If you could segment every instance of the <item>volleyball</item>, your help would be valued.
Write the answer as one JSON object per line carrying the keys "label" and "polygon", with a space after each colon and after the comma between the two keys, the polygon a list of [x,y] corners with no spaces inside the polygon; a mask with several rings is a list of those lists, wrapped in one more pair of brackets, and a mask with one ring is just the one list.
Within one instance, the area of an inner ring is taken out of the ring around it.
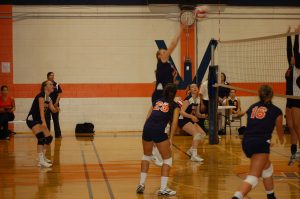
{"label": "volleyball", "polygon": [[198,6],[197,8],[196,6],[195,13],[197,19],[205,18],[207,16],[208,10],[209,10],[207,6]]}

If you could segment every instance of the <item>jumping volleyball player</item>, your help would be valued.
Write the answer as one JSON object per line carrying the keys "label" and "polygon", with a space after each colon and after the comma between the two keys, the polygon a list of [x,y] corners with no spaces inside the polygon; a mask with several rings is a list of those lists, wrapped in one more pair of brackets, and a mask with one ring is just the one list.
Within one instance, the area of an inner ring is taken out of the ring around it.
{"label": "jumping volleyball player", "polygon": [[38,142],[37,144],[38,162],[38,166],[48,167],[52,167],[51,161],[45,157],[45,154],[47,149],[51,143],[53,139],[47,127],[46,121],[45,118],[45,113],[50,110],[49,109],[53,112],[58,112],[59,108],[54,107],[50,97],[49,96],[52,91],[53,93],[53,85],[51,81],[44,81],[41,86],[41,92],[35,97],[33,102],[29,113],[26,120],[27,125],[32,131],[36,137]]}
{"label": "jumping volleyball player", "polygon": [[[142,139],[143,149],[144,154],[141,163],[140,183],[137,188],[136,192],[141,194],[144,193],[145,187],[145,183],[151,159],[153,146],[155,144],[157,148],[163,159],[163,164],[161,170],[161,186],[158,191],[158,195],[171,196],[176,194],[176,191],[167,188],[167,185],[169,172],[172,166],[171,143],[177,126],[179,114],[179,109],[177,105],[174,101],[176,94],[177,90],[176,85],[172,84],[167,84],[164,89],[163,96],[162,98],[153,103],[153,105],[149,111],[147,119],[144,126]],[[169,122],[172,122],[171,126],[170,135],[170,139],[165,132],[165,128]]]}
{"label": "jumping volleyball player", "polygon": [[[286,95],[300,96],[300,64],[299,41],[299,35],[295,35],[294,48],[292,50],[292,41],[291,36],[287,36],[287,55],[289,67],[285,75],[286,81]],[[291,134],[291,157],[288,165],[292,165],[296,161],[297,157],[297,143],[300,139],[300,125],[299,121],[300,115],[300,99],[287,99],[286,108],[286,119],[289,130]],[[288,33],[289,33],[291,28],[289,26]],[[299,28],[294,31],[300,31],[300,28]]]}
{"label": "jumping volleyball player", "polygon": [[276,199],[274,192],[273,173],[273,168],[272,164],[269,159],[270,147],[270,142],[275,125],[279,140],[282,145],[284,141],[283,134],[282,121],[283,119],[282,112],[279,108],[272,104],[273,92],[272,88],[266,85],[260,86],[259,93],[260,101],[254,104],[248,109],[247,114],[247,126],[244,135],[242,143],[243,150],[247,157],[251,159],[250,170],[248,175],[241,186],[238,192],[237,191],[231,199],[241,199],[247,195],[257,184],[258,182],[258,178],[262,177],[267,196],[268,199]]}
{"label": "jumping volleyball player", "polygon": [[[185,26],[181,25],[180,29],[170,44],[168,48],[169,49],[159,49],[156,54],[157,61],[156,72],[155,70],[156,82],[155,89],[152,95],[152,104],[163,97],[163,90],[168,83],[175,83],[177,75],[177,71],[173,65],[169,62],[170,56],[176,47],[179,41],[182,30],[183,31],[184,27]],[[159,166],[162,166],[161,158],[155,146],[154,146],[152,154],[152,160],[154,160],[155,164]]]}
{"label": "jumping volleyball player", "polygon": [[202,158],[198,155],[197,150],[199,143],[204,139],[206,134],[205,133],[198,123],[199,123],[199,119],[196,116],[196,114],[199,109],[200,103],[199,90],[197,85],[195,84],[191,84],[190,87],[190,96],[186,97],[181,108],[180,114],[179,121],[178,123],[180,128],[189,134],[193,136],[192,146],[191,147],[187,152],[187,154],[191,157],[191,161],[199,162],[203,161],[203,158]]}

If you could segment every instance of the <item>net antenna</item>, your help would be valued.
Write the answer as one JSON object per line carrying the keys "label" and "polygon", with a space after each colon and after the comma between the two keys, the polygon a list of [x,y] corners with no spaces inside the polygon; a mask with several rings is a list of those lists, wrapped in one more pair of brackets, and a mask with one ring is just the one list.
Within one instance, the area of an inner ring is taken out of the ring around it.
{"label": "net antenna", "polygon": [[299,32],[290,32],[292,33],[287,33],[261,37],[227,41],[218,41],[217,53],[220,72],[226,73],[227,80],[231,85],[217,84],[214,86],[230,88],[236,90],[247,95],[257,95],[257,92],[260,86],[264,84],[270,85],[274,91],[274,96],[282,98],[300,99],[300,95],[294,93],[293,95],[286,95],[285,74],[289,66],[287,55],[287,37],[289,36],[294,40],[294,36],[299,34]]}

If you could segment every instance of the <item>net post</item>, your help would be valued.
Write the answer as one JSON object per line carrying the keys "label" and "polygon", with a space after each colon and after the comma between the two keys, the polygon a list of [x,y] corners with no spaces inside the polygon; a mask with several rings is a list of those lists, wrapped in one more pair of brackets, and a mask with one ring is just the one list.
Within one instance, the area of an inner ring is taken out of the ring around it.
{"label": "net post", "polygon": [[209,104],[208,111],[209,109],[209,144],[219,144],[218,131],[218,87],[214,87],[214,85],[218,83],[218,66],[216,65],[214,60],[215,56],[215,50],[217,42],[216,40],[212,39],[212,41],[214,41],[211,46],[211,65],[209,66],[208,83]]}

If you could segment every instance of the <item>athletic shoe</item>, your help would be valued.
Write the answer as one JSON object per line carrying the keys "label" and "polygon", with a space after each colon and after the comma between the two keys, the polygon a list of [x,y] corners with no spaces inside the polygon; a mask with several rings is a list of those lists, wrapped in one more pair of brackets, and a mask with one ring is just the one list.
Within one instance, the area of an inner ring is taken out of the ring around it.
{"label": "athletic shoe", "polygon": [[38,164],[39,167],[46,167],[47,168],[52,167],[52,164],[48,163],[44,161],[39,161]]}
{"label": "athletic shoe", "polygon": [[163,164],[163,162],[158,159],[158,158],[153,155],[151,157],[152,162],[153,161],[156,166],[160,166],[160,168]]}
{"label": "athletic shoe", "polygon": [[233,199],[240,199],[234,196],[234,197],[231,198]]}
{"label": "athletic shoe", "polygon": [[300,151],[297,151],[296,154],[296,158],[300,158]]}
{"label": "athletic shoe", "polygon": [[9,136],[4,139],[9,140],[10,140],[10,137]]}
{"label": "athletic shoe", "polygon": [[[44,154],[44,161],[51,164],[52,162],[53,161],[49,160]],[[37,161],[39,161],[39,158],[36,158]]]}
{"label": "athletic shoe", "polygon": [[192,156],[190,159],[191,161],[196,162],[201,162],[205,160],[198,155],[195,156]]}
{"label": "athletic shoe", "polygon": [[45,155],[44,158],[45,162],[50,163],[52,163],[51,159],[50,161]]}
{"label": "athletic shoe", "polygon": [[162,189],[158,190],[157,194],[159,195],[157,196],[172,196],[176,195],[176,191],[173,190],[168,188],[164,188],[166,189]]}
{"label": "athletic shoe", "polygon": [[143,194],[145,189],[145,185],[141,184],[139,184],[136,190],[136,193],[141,194]]}
{"label": "athletic shoe", "polygon": [[190,156],[192,156],[192,150],[190,149],[188,149],[186,153]]}
{"label": "athletic shoe", "polygon": [[291,155],[288,165],[288,166],[292,166],[296,161],[297,159],[296,154],[292,155]]}

